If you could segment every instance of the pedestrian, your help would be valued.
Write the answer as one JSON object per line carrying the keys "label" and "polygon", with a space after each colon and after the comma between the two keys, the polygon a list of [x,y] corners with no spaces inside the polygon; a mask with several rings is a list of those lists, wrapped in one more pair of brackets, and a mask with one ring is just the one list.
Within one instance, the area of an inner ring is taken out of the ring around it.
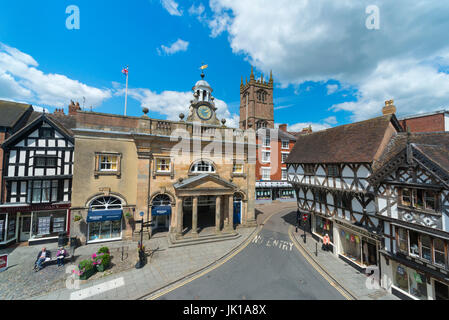
{"label": "pedestrian", "polygon": [[322,249],[325,251],[329,251],[330,247],[330,239],[328,234],[326,233],[324,237],[323,238],[323,245]]}
{"label": "pedestrian", "polygon": [[60,247],[57,253],[57,261],[58,267],[64,266],[64,259],[67,255],[67,251],[63,248],[65,247]]}
{"label": "pedestrian", "polygon": [[38,253],[37,258],[35,264],[35,270],[38,271],[42,269],[43,268],[43,264],[48,258],[49,260],[51,256],[49,250],[48,252],[44,246],[41,251]]}

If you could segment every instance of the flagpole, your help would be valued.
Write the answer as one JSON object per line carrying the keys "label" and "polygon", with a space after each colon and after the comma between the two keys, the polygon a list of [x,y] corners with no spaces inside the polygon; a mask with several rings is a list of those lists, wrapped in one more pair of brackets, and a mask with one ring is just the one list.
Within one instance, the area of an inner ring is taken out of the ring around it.
{"label": "flagpole", "polygon": [[[127,101],[128,87],[128,72],[126,74],[126,83],[125,98],[125,108],[124,115],[126,116],[127,105]],[[128,66],[127,69],[128,70]]]}

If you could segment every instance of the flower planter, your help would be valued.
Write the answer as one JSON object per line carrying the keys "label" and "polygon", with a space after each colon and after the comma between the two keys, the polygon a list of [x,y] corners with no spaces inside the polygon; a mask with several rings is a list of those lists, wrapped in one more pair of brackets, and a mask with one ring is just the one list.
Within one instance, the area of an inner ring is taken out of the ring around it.
{"label": "flower planter", "polygon": [[80,274],[80,280],[86,280],[90,277],[96,273],[96,269],[94,268],[90,269],[89,269],[85,271],[81,276]]}
{"label": "flower planter", "polygon": [[104,272],[106,268],[107,267],[102,264],[98,264],[97,266],[96,264],[96,270],[99,272]]}

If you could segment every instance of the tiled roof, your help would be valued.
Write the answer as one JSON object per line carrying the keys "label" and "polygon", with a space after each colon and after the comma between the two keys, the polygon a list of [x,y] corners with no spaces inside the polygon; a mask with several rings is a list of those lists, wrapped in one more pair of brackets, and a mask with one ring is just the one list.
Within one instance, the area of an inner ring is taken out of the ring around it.
{"label": "tiled roof", "polygon": [[287,140],[291,140],[295,141],[296,139],[297,138],[293,135],[289,133],[279,129],[271,129],[265,128],[261,128],[257,130],[258,135],[259,134],[263,134],[265,130],[265,134],[268,130],[268,132],[271,130],[277,130],[279,139]]}
{"label": "tiled roof", "polygon": [[395,120],[394,115],[385,115],[376,118],[354,123],[331,128],[313,133],[297,135],[297,139],[295,145],[287,158],[286,163],[372,163],[385,135],[387,129],[391,122]]}
{"label": "tiled roof", "polygon": [[19,103],[8,101],[0,100],[0,127],[12,128],[31,106],[31,105]]}

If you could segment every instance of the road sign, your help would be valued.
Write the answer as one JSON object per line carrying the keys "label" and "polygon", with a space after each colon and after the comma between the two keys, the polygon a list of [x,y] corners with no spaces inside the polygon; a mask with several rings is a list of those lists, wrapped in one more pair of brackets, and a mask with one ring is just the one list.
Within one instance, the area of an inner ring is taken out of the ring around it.
{"label": "road sign", "polygon": [[303,221],[307,221],[308,217],[308,214],[303,214]]}
{"label": "road sign", "polygon": [[139,213],[142,218],[144,216],[144,212],[142,211]]}
{"label": "road sign", "polygon": [[8,267],[8,255],[0,255],[0,272],[5,271]]}

